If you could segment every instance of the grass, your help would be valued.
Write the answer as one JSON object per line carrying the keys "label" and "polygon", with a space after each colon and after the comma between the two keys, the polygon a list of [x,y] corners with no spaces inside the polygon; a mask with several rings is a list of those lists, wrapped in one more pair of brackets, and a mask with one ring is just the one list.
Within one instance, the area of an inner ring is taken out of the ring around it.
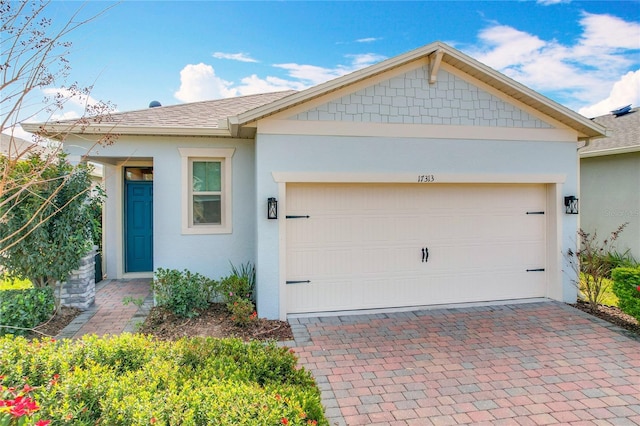
{"label": "grass", "polygon": [[[603,287],[604,285],[603,294],[600,303],[604,305],[618,307],[619,302],[617,296],[613,292],[612,285],[613,287],[613,280],[604,278],[603,281]],[[586,293],[584,289],[585,278],[583,274],[581,274],[581,293],[584,294]]]}
{"label": "grass", "polygon": [[20,290],[30,288],[34,285],[27,279],[22,280],[18,279],[10,279],[4,275],[0,275],[0,291],[5,290]]}

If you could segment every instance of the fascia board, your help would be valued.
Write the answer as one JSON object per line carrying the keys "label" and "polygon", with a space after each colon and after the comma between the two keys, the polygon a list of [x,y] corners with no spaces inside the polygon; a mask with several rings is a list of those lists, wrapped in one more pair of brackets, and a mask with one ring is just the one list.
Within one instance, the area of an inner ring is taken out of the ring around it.
{"label": "fascia board", "polygon": [[188,127],[159,127],[129,126],[108,125],[89,125],[80,130],[81,125],[52,124],[32,123],[21,123],[23,129],[31,133],[39,133],[45,136],[49,136],[73,134],[100,134],[139,135],[172,136],[206,136],[231,137],[229,129]]}
{"label": "fascia board", "polygon": [[640,146],[631,146],[627,147],[622,147],[605,149],[594,151],[579,152],[580,159],[581,158],[598,157],[611,155],[631,153],[640,152]]}

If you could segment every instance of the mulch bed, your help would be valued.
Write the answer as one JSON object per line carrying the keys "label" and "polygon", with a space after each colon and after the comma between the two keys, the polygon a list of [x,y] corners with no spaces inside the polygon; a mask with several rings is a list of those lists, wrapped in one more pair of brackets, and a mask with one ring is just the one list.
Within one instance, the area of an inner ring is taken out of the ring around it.
{"label": "mulch bed", "polygon": [[602,305],[599,305],[597,312],[592,312],[589,304],[583,301],[579,301],[576,303],[570,305],[587,313],[609,322],[634,333],[640,336],[640,323],[633,317],[621,311],[618,307]]}
{"label": "mulch bed", "polygon": [[36,332],[31,332],[28,337],[31,338],[54,337],[61,331],[82,312],[80,309],[69,307],[60,307],[54,316],[49,320],[35,327]]}
{"label": "mulch bed", "polygon": [[138,331],[144,334],[150,334],[160,339],[167,340],[175,340],[185,337],[235,337],[246,341],[253,340],[275,340],[279,341],[292,340],[293,336],[289,325],[286,321],[270,320],[259,318],[242,327],[237,325],[231,320],[231,316],[224,305],[219,303],[210,304],[208,309],[200,311],[198,316],[191,318],[179,318],[169,311],[158,307],[153,308],[144,323]]}

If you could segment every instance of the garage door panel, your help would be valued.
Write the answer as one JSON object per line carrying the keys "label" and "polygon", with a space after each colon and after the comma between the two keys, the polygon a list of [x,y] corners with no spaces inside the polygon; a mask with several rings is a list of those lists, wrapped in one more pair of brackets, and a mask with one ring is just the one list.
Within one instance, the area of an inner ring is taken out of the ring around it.
{"label": "garage door panel", "polygon": [[[546,247],[545,237],[546,219],[544,215],[525,213],[545,211],[546,193],[543,185],[395,185],[313,184],[309,185],[287,185],[287,215],[310,215],[308,219],[287,220],[287,280],[309,280],[311,284],[287,286],[287,312],[310,312],[494,300],[545,296],[545,272],[525,272],[545,267]],[[426,246],[429,251],[428,262],[422,262],[422,250]]]}

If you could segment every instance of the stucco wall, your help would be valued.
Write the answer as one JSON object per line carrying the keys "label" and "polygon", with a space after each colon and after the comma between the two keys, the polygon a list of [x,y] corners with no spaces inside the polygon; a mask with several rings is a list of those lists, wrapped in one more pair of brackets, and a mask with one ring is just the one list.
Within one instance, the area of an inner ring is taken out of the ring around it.
{"label": "stucco wall", "polygon": [[[92,150],[92,160],[110,162],[106,170],[107,203],[106,220],[106,239],[107,273],[109,278],[117,278],[122,270],[122,241],[122,228],[118,224],[122,217],[123,166],[132,166],[140,164],[152,164],[154,169],[154,198],[153,202],[154,240],[154,267],[185,269],[215,278],[230,274],[230,261],[237,265],[249,261],[254,262],[255,236],[254,144],[252,140],[203,138],[199,137],[140,137],[122,136],[110,147]],[[181,235],[181,194],[186,188],[181,188],[181,158],[178,150],[182,148],[236,148],[232,160],[233,228],[232,234],[208,235]],[[67,150],[74,154],[82,154],[87,151],[80,145],[85,143],[78,140],[67,142]]]}
{"label": "stucco wall", "polygon": [[620,235],[616,243],[617,249],[620,253],[630,248],[632,255],[640,261],[640,153],[630,153],[596,157],[582,158],[581,163],[580,177],[581,181],[580,212],[580,227],[589,233],[597,232],[600,240],[606,238],[623,223],[629,223]]}
{"label": "stucco wall", "polygon": [[[577,194],[577,168],[576,143],[567,142],[471,140],[412,138],[389,138],[258,134],[256,142],[256,189],[258,242],[256,260],[258,276],[259,311],[261,316],[277,318],[279,313],[279,257],[278,222],[266,220],[266,198],[278,195],[278,186],[271,172],[393,173],[502,174],[562,174],[567,176],[562,189],[564,195]],[[576,216],[562,215],[562,252],[575,244]],[[575,301],[575,289],[568,274],[563,274],[562,300]],[[280,214],[284,215],[284,206],[280,206]]]}

